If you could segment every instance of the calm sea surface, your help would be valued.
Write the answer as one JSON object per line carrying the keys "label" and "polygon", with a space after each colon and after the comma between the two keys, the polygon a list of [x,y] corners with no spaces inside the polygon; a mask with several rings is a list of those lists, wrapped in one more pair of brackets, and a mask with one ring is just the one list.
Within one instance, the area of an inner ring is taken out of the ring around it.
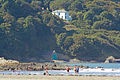
{"label": "calm sea surface", "polygon": [[113,68],[120,69],[120,63],[60,63],[58,64],[69,65],[81,65],[85,66],[94,67],[94,68],[98,66],[100,66],[104,68]]}

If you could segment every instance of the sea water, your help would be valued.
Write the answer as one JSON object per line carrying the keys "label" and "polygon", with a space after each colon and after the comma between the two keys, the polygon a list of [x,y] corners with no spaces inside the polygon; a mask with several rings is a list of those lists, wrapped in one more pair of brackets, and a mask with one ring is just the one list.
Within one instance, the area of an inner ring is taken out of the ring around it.
{"label": "sea water", "polygon": [[68,65],[72,65],[72,66],[76,65],[80,65],[87,66],[95,68],[95,67],[100,66],[104,68],[111,68],[120,69],[120,63],[60,63],[58,64]]}
{"label": "sea water", "polygon": [[[80,68],[79,71],[79,73],[75,73],[74,70],[70,70],[69,73],[65,70],[48,70],[49,74],[54,75],[71,75],[86,76],[120,76],[120,63],[60,63],[58,64],[65,65],[73,65],[71,66],[78,65],[89,66],[89,68],[88,69],[84,69]],[[9,74],[16,75],[20,74],[18,75],[43,75],[45,71],[15,71],[17,72],[9,71],[4,71],[0,72],[0,74],[5,74],[3,75]],[[97,68],[95,67],[100,66],[104,68]]]}

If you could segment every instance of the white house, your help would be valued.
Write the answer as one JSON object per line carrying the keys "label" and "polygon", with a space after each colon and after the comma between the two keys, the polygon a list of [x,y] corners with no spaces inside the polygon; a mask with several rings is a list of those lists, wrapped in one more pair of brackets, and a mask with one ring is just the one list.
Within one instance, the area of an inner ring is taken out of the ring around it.
{"label": "white house", "polygon": [[51,13],[54,15],[56,15],[63,19],[67,21],[71,21],[72,19],[71,15],[70,17],[69,14],[67,11],[63,10],[56,10]]}

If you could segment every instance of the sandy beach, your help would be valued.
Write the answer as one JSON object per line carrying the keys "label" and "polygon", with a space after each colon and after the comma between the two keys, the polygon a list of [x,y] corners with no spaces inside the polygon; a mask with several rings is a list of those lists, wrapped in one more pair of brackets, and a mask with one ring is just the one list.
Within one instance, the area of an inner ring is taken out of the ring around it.
{"label": "sandy beach", "polygon": [[0,75],[0,80],[120,80],[120,77],[112,77],[98,76],[50,76],[36,75]]}

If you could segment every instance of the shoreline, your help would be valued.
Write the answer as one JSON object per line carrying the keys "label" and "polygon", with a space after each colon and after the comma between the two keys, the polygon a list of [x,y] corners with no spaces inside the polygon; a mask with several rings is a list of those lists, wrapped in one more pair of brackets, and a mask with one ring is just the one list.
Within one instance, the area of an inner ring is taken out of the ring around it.
{"label": "shoreline", "polygon": [[31,74],[26,74],[28,75],[24,74],[19,74],[21,75],[14,74],[16,75],[10,74],[0,74],[0,76],[54,76],[52,77],[56,76],[63,77],[64,76],[68,77],[71,76],[76,77],[74,76],[81,77],[119,77],[120,79],[120,76],[112,76],[100,75],[64,75],[60,74],[54,75],[43,75]]}
{"label": "shoreline", "polygon": [[37,75],[0,75],[0,80],[120,80],[120,77],[115,77],[101,76],[51,76]]}
{"label": "shoreline", "polygon": [[39,75],[43,76],[41,75],[55,76],[99,76],[114,77],[120,77],[120,69],[108,69],[96,68],[92,69],[94,68],[83,69],[81,67],[78,73],[75,73],[75,71],[73,69],[68,72],[66,71],[68,70],[47,70],[48,73],[46,73],[46,70],[40,71],[2,71],[1,70],[0,75]]}
{"label": "shoreline", "polygon": [[[84,65],[78,64],[80,65],[74,65],[64,64],[54,63],[56,64],[52,63],[53,64],[49,63],[22,63],[18,65],[11,65],[1,66],[1,70],[2,69],[4,70],[0,71],[0,74],[6,75],[10,75],[8,74],[13,75],[46,75],[46,64],[48,68],[48,73],[52,76],[109,76],[109,77],[111,76],[118,77],[116,76],[120,77],[120,73],[117,72],[120,72],[120,68],[116,69],[118,68],[105,68],[101,66],[97,66],[96,64],[96,67],[90,67],[91,64],[87,65],[89,64],[82,66]],[[79,73],[77,74],[73,74],[75,73],[74,70],[75,67],[79,67]],[[68,65],[69,66],[69,70],[70,70],[68,74],[67,71],[66,72]]]}

